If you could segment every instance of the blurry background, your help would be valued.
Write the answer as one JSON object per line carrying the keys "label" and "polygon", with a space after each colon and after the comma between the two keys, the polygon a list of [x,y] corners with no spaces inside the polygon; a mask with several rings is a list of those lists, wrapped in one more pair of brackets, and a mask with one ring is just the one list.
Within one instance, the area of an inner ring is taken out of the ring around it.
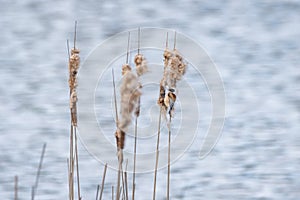
{"label": "blurry background", "polygon": [[[19,176],[20,199],[29,199],[31,187],[34,183],[36,171],[43,143],[47,141],[47,149],[36,199],[67,199],[68,192],[66,159],[68,155],[69,114],[67,78],[68,80],[66,39],[73,37],[74,20],[78,20],[78,43],[83,61],[93,48],[108,37],[122,31],[140,26],[173,28],[189,36],[205,48],[218,67],[225,84],[227,103],[227,114],[222,136],[213,152],[204,160],[197,159],[197,152],[191,148],[182,159],[173,165],[171,192],[172,199],[281,199],[294,200],[300,197],[300,69],[300,2],[296,0],[233,1],[203,1],[199,0],[181,2],[169,0],[137,1],[122,0],[116,1],[42,1],[36,0],[8,1],[2,0],[0,10],[1,47],[0,53],[0,199],[13,199],[13,182],[15,174]],[[103,166],[92,158],[79,143],[82,193],[85,200],[95,198],[97,184],[100,184]],[[137,176],[138,187],[136,195],[138,199],[149,199],[152,191],[152,175]],[[109,198],[111,185],[115,182],[115,172],[109,171],[107,177],[107,188],[104,193]],[[165,194],[165,179],[158,183],[158,197]]]}

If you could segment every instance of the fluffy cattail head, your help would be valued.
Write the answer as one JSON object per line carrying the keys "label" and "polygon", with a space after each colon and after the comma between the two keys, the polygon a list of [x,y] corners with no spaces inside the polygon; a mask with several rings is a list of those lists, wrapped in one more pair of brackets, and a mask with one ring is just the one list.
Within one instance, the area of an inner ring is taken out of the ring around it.
{"label": "fluffy cattail head", "polygon": [[133,110],[138,106],[139,99],[141,95],[140,89],[140,85],[137,77],[133,72],[129,71],[124,75],[120,90],[121,96],[121,118],[120,122],[119,127],[122,131],[126,132],[130,123],[131,123]]}
{"label": "fluffy cattail head", "polygon": [[135,57],[134,62],[135,60],[136,67],[136,71],[138,76],[140,76],[147,72],[148,71],[147,62],[143,55],[141,54],[137,54]]}
{"label": "fluffy cattail head", "polygon": [[122,75],[124,75],[128,72],[131,71],[131,68],[129,64],[124,64],[122,67]]}
{"label": "fluffy cattail head", "polygon": [[174,106],[176,99],[176,84],[178,80],[181,80],[182,76],[185,74],[186,70],[186,66],[187,66],[179,52],[175,49],[172,51],[166,48],[163,55],[164,57],[164,70],[163,77],[160,83],[160,93],[158,101],[158,103],[161,107],[164,112],[163,112],[165,115],[167,110],[171,118],[174,116]]}

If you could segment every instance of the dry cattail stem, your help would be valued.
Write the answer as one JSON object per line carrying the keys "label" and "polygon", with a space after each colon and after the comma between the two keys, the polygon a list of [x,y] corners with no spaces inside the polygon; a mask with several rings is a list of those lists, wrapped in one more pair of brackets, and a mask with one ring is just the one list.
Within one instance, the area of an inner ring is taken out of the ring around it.
{"label": "dry cattail stem", "polygon": [[77,136],[77,99],[78,101],[76,87],[77,89],[77,76],[80,63],[80,59],[79,54],[80,53],[79,49],[77,49],[75,45],[76,41],[76,34],[77,22],[75,21],[74,47],[71,50],[71,54],[70,56],[69,49],[69,45],[67,41],[68,48],[69,62],[69,64],[68,69],[69,67],[69,82],[68,80],[70,91],[70,107],[71,119],[70,142],[70,153],[68,161],[69,183],[69,198],[70,200],[74,200],[75,195],[74,194],[74,176],[75,170],[74,172],[75,165],[76,163],[77,181],[77,185],[78,199],[81,199],[80,188],[79,168],[78,163],[78,159]]}
{"label": "dry cattail stem", "polygon": [[[137,135],[138,133],[137,129],[138,125],[138,118],[140,114],[140,105],[141,99],[139,95],[137,102],[137,104],[135,110],[135,116],[136,116],[135,121],[135,125],[134,148],[134,161],[133,172],[132,191],[132,200],[136,199],[135,198],[135,189],[136,185],[135,180],[136,162],[137,146]],[[145,58],[141,53],[140,55],[140,27],[138,30],[138,52],[134,59],[135,64],[136,68],[136,71],[138,78],[148,71],[147,62]],[[138,89],[140,90],[142,89],[142,85],[139,81],[138,83]]]}

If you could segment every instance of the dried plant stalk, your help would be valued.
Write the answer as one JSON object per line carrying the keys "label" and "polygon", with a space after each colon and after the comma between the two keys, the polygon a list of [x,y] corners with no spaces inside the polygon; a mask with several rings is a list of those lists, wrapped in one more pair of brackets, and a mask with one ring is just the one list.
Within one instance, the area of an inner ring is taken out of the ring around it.
{"label": "dried plant stalk", "polygon": [[[140,105],[141,99],[142,98],[138,97],[137,105],[135,111],[135,126],[134,145],[134,158],[133,173],[132,192],[132,200],[136,199],[135,198],[135,185],[136,187],[135,181],[136,163],[137,145],[137,132],[138,122],[138,118],[140,114]],[[138,31],[138,54],[135,56],[134,61],[135,63],[137,76],[139,77],[146,73],[148,70],[147,62],[145,58],[141,53],[140,55],[140,28]],[[142,84],[139,82],[138,81],[139,86],[138,86],[140,90],[142,88]]]}
{"label": "dried plant stalk", "polygon": [[[69,58],[69,66],[68,64],[69,72],[69,77],[70,99],[70,109],[71,119],[70,142],[70,150],[68,167],[70,168],[68,169],[69,175],[69,198],[70,200],[74,200],[74,176],[75,162],[76,164],[77,185],[78,199],[81,200],[80,187],[79,168],[78,164],[78,160],[77,137],[77,100],[78,102],[76,87],[77,89],[77,76],[80,63],[80,59],[79,55],[80,51],[76,48],[75,43],[76,45],[76,34],[77,22],[75,20],[74,46],[71,50],[71,54]],[[68,52],[69,50],[69,44],[68,46]]]}
{"label": "dried plant stalk", "polygon": [[14,192],[15,190],[14,195],[14,200],[17,200],[18,198],[18,176],[15,176],[14,181],[15,185],[14,183]]}
{"label": "dried plant stalk", "polygon": [[107,168],[107,162],[105,165],[103,174],[102,179],[101,189],[100,193],[99,200],[102,200],[102,198],[104,187],[105,180]]}
{"label": "dried plant stalk", "polygon": [[[179,52],[175,49],[176,43],[176,33],[175,31],[174,44],[174,48],[172,51],[168,49],[168,34],[167,37],[166,48],[163,55],[164,57],[164,68],[163,77],[160,82],[160,91],[158,101],[161,110],[160,115],[163,114],[167,121],[167,112],[169,116],[168,131],[168,166],[167,187],[167,200],[169,199],[170,175],[170,165],[171,143],[171,118],[174,117],[175,107],[174,105],[176,100],[176,87],[177,81],[181,80],[182,76],[186,73],[186,66],[187,66]],[[153,200],[156,197],[153,195]]]}

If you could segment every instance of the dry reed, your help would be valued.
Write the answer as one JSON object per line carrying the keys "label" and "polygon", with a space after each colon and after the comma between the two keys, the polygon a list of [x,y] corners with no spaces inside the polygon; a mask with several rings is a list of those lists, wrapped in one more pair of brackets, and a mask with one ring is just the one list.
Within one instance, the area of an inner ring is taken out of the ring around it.
{"label": "dry reed", "polygon": [[[168,34],[167,32],[166,47],[163,54],[164,60],[164,68],[163,77],[160,82],[160,89],[158,101],[158,105],[160,106],[160,110],[159,123],[160,123],[162,113],[166,121],[169,114],[168,131],[168,162],[167,185],[167,200],[169,200],[170,186],[170,174],[171,146],[171,118],[174,117],[175,109],[174,105],[176,100],[176,85],[177,81],[181,80],[182,76],[184,75],[186,70],[186,66],[187,66],[183,60],[182,56],[180,54],[176,49],[176,33],[175,31],[174,42],[174,50],[168,50]],[[159,139],[159,134],[158,134],[157,147],[156,163],[155,170],[154,179],[154,183],[153,200],[155,199],[156,181],[158,163]],[[158,129],[158,133],[160,132]],[[160,124],[159,127],[160,130]]]}
{"label": "dry reed", "polygon": [[100,189],[100,185],[98,183],[96,193],[96,200],[98,200],[99,193]]}
{"label": "dry reed", "polygon": [[18,176],[15,176],[14,179],[14,200],[17,200],[18,198]]}
{"label": "dry reed", "polygon": [[105,165],[103,174],[102,179],[101,189],[100,193],[99,200],[102,200],[102,198],[104,187],[105,180],[107,168],[107,162]]}
{"label": "dry reed", "polygon": [[169,49],[168,48],[168,33],[167,31],[166,40],[166,45],[163,56],[164,58],[164,68],[163,77],[161,81],[160,82],[159,95],[158,100],[157,102],[160,108],[158,126],[158,130],[156,148],[156,156],[154,172],[154,178],[153,195],[152,199],[155,200],[156,198],[156,190],[157,174],[159,157],[159,153],[160,137],[161,119],[162,114],[166,113],[167,107],[164,100],[165,98],[165,78],[164,80],[165,74],[165,70],[169,62],[170,56],[171,58],[171,53]]}
{"label": "dry reed", "polygon": [[[140,105],[141,99],[139,95],[137,102],[136,101],[137,105],[135,111],[135,128],[134,133],[135,131],[134,138],[134,156],[133,173],[132,192],[132,200],[136,199],[135,198],[135,189],[136,185],[135,182],[136,164],[137,143],[137,136],[138,118],[140,114]],[[138,30],[138,52],[134,59],[135,64],[136,68],[136,71],[138,78],[147,72],[148,70],[147,62],[145,58],[141,53],[140,55],[140,27]],[[138,83],[138,88],[141,89],[142,87],[142,85],[139,81]]]}
{"label": "dry reed", "polygon": [[[135,181],[136,165],[138,116],[140,116],[141,90],[142,86],[139,81],[139,77],[148,71],[146,58],[140,52],[140,28],[138,31],[138,52],[134,59],[136,69],[136,73],[133,72],[128,60],[130,32],[128,38],[127,55],[126,62],[122,67],[122,74],[123,78],[120,88],[121,103],[120,104],[120,117],[119,119],[117,105],[114,73],[112,70],[114,93],[114,98],[116,117],[116,129],[115,136],[116,140],[118,164],[119,164],[117,185],[116,190],[116,199],[119,200],[122,192],[122,199],[128,200],[127,165],[124,173],[122,168],[123,164],[123,151],[125,144],[126,133],[132,121],[133,116],[135,116],[134,152],[132,191],[132,200],[135,200],[135,191],[136,185]],[[156,198],[156,190],[157,174],[159,158],[160,133],[162,117],[169,119],[168,124],[168,166],[167,189],[166,199],[169,200],[170,196],[170,183],[171,139],[171,120],[174,116],[175,111],[176,93],[176,85],[185,73],[187,66],[179,52],[176,49],[176,33],[175,31],[174,44],[174,50],[168,49],[168,34],[167,32],[166,47],[163,54],[164,60],[164,69],[163,76],[160,82],[158,104],[160,108],[158,126],[158,131],[156,149],[156,156],[154,176],[153,200]],[[71,49],[71,55],[69,55],[69,77],[70,99],[71,128],[70,133],[70,153],[68,161],[69,200],[74,200],[75,196],[74,182],[75,172],[77,179],[77,195],[79,200],[81,199],[78,160],[77,137],[77,103],[78,99],[76,90],[77,86],[77,75],[80,63],[79,50],[75,47],[76,39],[76,26],[77,22],[75,22],[74,48]],[[97,186],[96,200],[102,200],[107,167],[106,163],[104,170],[102,180],[102,184]],[[15,179],[15,199],[17,199],[17,179]],[[114,199],[114,186],[112,186],[112,199]],[[33,187],[32,199],[34,197],[35,187]],[[120,186],[122,177],[122,187]]]}
{"label": "dry reed", "polygon": [[42,165],[46,149],[46,143],[44,143],[40,159],[39,164],[37,171],[35,183],[32,187],[31,199],[34,200],[38,186],[40,174],[41,173]]}
{"label": "dry reed", "polygon": [[[70,129],[70,149],[68,162],[68,166],[69,192],[69,198],[70,200],[74,200],[74,176],[75,162],[76,164],[77,187],[77,189],[78,194],[77,195],[79,200],[81,199],[80,188],[79,168],[78,161],[77,135],[77,100],[78,102],[76,87],[77,89],[77,76],[80,63],[80,59],[79,55],[80,51],[76,47],[77,22],[75,20],[74,42],[74,46],[71,50],[71,55],[69,55],[69,77],[70,101],[71,126]],[[68,46],[68,53],[69,51],[69,44]]]}

